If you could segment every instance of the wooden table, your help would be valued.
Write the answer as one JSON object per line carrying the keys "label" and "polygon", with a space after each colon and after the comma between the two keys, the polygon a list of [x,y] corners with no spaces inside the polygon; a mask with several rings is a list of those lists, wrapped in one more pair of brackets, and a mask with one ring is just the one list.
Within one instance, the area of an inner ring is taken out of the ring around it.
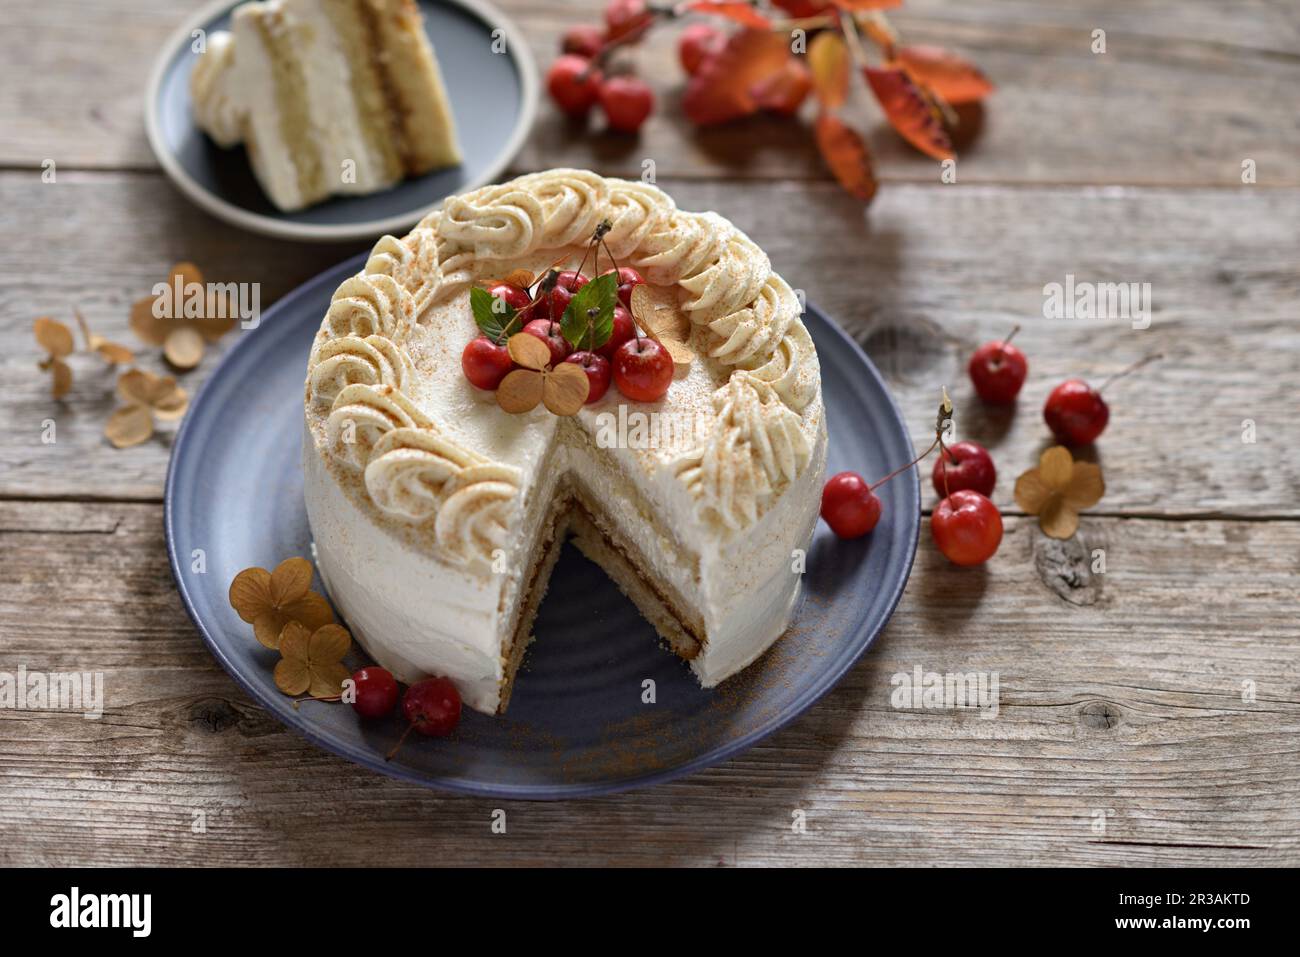
{"label": "wooden table", "polygon": [[[977,571],[951,567],[924,536],[903,604],[870,654],[811,712],[741,757],[668,785],[611,798],[554,804],[506,803],[507,835],[490,830],[497,802],[451,797],[398,783],[321,752],[262,713],[208,655],[181,607],[166,562],[160,513],[168,436],[119,452],[102,438],[113,378],[88,356],[75,357],[72,395],[53,402],[30,331],[33,317],[82,310],[96,331],[128,343],[127,309],[175,260],[192,259],[214,276],[261,283],[264,304],[361,247],[295,245],[249,236],[192,208],[160,173],[144,138],[140,104],[149,64],[190,7],[170,0],[52,1],[0,6],[0,369],[0,670],[104,670],[108,705],[101,721],[50,711],[0,710],[0,863],[9,864],[1037,864],[1300,864],[1300,632],[1295,591],[1300,575],[1300,311],[1299,12],[1289,0],[910,2],[891,18],[908,41],[950,44],[978,62],[999,85],[950,185],[861,106],[883,187],[867,214],[833,185],[806,137],[781,121],[761,119],[696,134],[683,120],[671,37],[653,38],[635,57],[661,90],[661,107],[638,139],[572,132],[547,103],[515,172],[566,164],[637,176],[646,157],[683,208],[716,208],[752,235],[787,278],[850,329],[888,376],[918,443],[926,443],[939,386],[953,390],[959,434],[988,444],[997,461],[1007,535],[995,560]],[[1098,380],[1153,350],[1168,357],[1112,390],[1112,421],[1098,448],[1109,491],[1070,544],[1050,543],[1014,505],[1010,488],[1048,438],[1039,413],[1047,390],[1069,375]],[[894,709],[890,677],[918,666],[931,672],[999,672],[1000,714]],[[990,416],[974,400],[963,368],[971,349],[1019,324],[1032,372],[1014,415]],[[1079,281],[1151,283],[1154,312],[1148,330],[1123,320],[1043,319],[1044,284]],[[597,18],[590,0],[508,1],[546,64],[565,25]],[[216,349],[183,382],[192,391],[220,358]],[[162,371],[158,350],[142,350],[142,365]],[[1091,52],[1093,30],[1106,30],[1106,53]],[[56,422],[57,442],[41,443],[45,420]],[[1242,184],[1244,161],[1254,160],[1257,183]],[[1097,549],[1105,549],[1105,574],[1090,570]]]}

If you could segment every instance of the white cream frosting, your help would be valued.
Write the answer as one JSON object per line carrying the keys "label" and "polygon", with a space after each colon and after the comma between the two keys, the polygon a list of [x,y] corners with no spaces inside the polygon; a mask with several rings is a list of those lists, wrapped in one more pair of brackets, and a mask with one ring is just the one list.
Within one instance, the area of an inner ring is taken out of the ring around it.
{"label": "white cream frosting", "polygon": [[[503,676],[502,644],[510,639],[526,584],[519,583],[546,508],[563,474],[596,491],[629,480],[640,498],[607,495],[604,517],[644,549],[654,572],[682,596],[704,621],[705,642],[691,666],[709,687],[756,659],[787,627],[800,589],[792,553],[807,546],[816,518],[827,449],[817,356],[800,316],[800,301],[757,246],[717,213],[683,213],[657,187],[557,169],[451,198],[405,238],[382,237],[361,274],[342,283],[316,337],[307,377],[306,493],[323,574],[347,621],[376,658],[406,678],[446,673],[485,710],[496,708],[492,690]],[[520,267],[539,272],[567,251],[576,265],[586,240],[604,218],[613,224],[607,240],[615,256],[639,267],[653,285],[675,286],[699,359],[675,380],[665,400],[649,405],[628,402],[615,390],[563,423],[541,408],[510,416],[462,377],[459,358],[465,342],[477,333],[467,304],[470,283]],[[651,448],[615,447],[591,453],[603,421],[620,409],[697,416],[704,429]]]}

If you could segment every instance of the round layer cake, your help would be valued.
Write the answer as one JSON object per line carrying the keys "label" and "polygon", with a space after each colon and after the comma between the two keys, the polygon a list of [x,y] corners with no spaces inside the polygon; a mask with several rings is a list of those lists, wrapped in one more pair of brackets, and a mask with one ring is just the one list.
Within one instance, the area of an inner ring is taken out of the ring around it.
{"label": "round layer cake", "polygon": [[[340,285],[313,344],[305,392],[304,492],[320,571],[334,603],[370,655],[404,681],[441,674],[455,681],[467,705],[490,713],[504,710],[559,548],[569,537],[628,594],[671,650],[688,661],[704,687],[714,686],[751,663],[787,630],[799,596],[802,560],[816,521],[825,466],[826,434],[817,355],[801,317],[801,301],[753,242],[719,214],[683,212],[656,186],[559,168],[451,198],[402,239],[384,236],[360,273]],[[573,416],[556,416],[541,404],[521,415],[504,412],[495,393],[472,386],[461,370],[461,351],[479,332],[470,305],[471,287],[522,270],[539,277],[551,269],[577,269],[598,226],[614,262],[640,270],[658,307],[681,319],[681,334],[696,359],[678,368],[665,396],[655,403],[632,402],[614,388]]]}

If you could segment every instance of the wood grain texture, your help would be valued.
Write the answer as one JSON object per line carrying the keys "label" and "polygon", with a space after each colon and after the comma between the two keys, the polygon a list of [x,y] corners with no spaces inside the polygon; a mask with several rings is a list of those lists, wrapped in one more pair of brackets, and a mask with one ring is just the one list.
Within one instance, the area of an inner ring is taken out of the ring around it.
{"label": "wood grain texture", "polygon": [[[979,64],[1000,88],[984,116],[967,116],[967,136],[979,129],[978,141],[960,153],[960,177],[969,182],[1231,185],[1240,183],[1242,160],[1255,159],[1261,185],[1300,185],[1300,129],[1295,123],[1292,92],[1300,80],[1300,34],[1294,5],[1285,0],[1226,5],[1213,1],[1134,3],[1118,0],[954,4],[943,0],[913,0],[892,17],[907,42],[937,43],[958,49]],[[0,6],[0,58],[9,66],[2,107],[6,134],[0,142],[0,165],[35,167],[48,158],[66,168],[156,168],[143,132],[142,101],[148,73],[163,43],[200,4],[155,0],[121,0],[112,4],[87,4],[78,0]],[[640,136],[583,135],[544,101],[533,137],[518,160],[519,169],[571,165],[639,175],[644,159],[654,159],[662,176],[829,179],[810,141],[784,121],[761,119],[703,131],[692,130],[678,108],[683,76],[675,57],[675,30],[665,30],[625,57],[656,86],[662,104]],[[505,0],[500,4],[525,30],[542,70],[554,59],[562,30],[576,22],[600,20],[597,0]],[[868,134],[883,181],[938,182],[939,166],[902,144],[861,92],[853,118]],[[1107,53],[1090,53],[1092,30],[1107,30]]]}
{"label": "wood grain texture", "polygon": [[[673,784],[610,798],[551,804],[452,798],[389,780],[317,750],[254,707],[210,657],[182,611],[166,566],[159,506],[148,504],[0,503],[0,670],[103,670],[107,711],[98,721],[67,713],[0,710],[0,830],[22,838],[0,844],[3,864],[366,864],[381,846],[385,865],[418,865],[447,861],[484,864],[1006,864],[1300,864],[1300,676],[1292,598],[1300,551],[1300,524],[1084,519],[1082,543],[1106,550],[1107,572],[1088,582],[1087,566],[1067,557],[1044,561],[1044,538],[1026,520],[1012,520],[999,556],[983,571],[960,571],[924,547],[901,608],[872,651],[830,695],[794,724],[736,760]],[[1001,708],[992,720],[968,710],[898,710],[891,706],[891,676],[919,667],[931,672],[998,672]],[[489,815],[503,805],[508,834],[492,835]],[[808,833],[791,832],[794,810],[807,812]],[[206,813],[207,834],[190,833],[195,811]],[[1242,701],[1247,681],[1255,683],[1254,701]]]}
{"label": "wood grain texture", "polygon": [[[1049,388],[1070,375],[1099,381],[1152,351],[1168,357],[1110,391],[1114,415],[1099,448],[1110,479],[1103,510],[1118,514],[1300,515],[1300,428],[1291,412],[1300,350],[1296,303],[1300,290],[1300,191],[1013,188],[965,184],[941,187],[896,185],[865,215],[831,184],[773,183],[762,188],[722,181],[662,181],[683,209],[716,209],[740,225],[768,252],[777,270],[855,335],[886,374],[919,442],[927,444],[941,385],[953,391],[960,435],[989,444],[1004,472],[999,500],[1010,507],[1013,478],[1034,464],[1047,436],[1040,412]],[[75,390],[62,402],[51,401],[30,324],[39,313],[70,318],[78,305],[97,332],[137,345],[127,327],[128,308],[178,259],[193,259],[215,278],[260,283],[264,304],[360,247],[289,245],[243,235],[191,207],[154,174],[82,173],[48,186],[23,173],[0,173],[0,202],[15,214],[0,224],[0,243],[9,251],[0,267],[0,367],[7,383],[6,428],[0,428],[0,495],[159,499],[168,451],[166,432],[138,449],[115,451],[101,435],[112,406],[111,376],[93,356],[75,357]],[[1043,286],[1071,275],[1085,281],[1151,283],[1151,327],[1134,330],[1132,320],[1044,319]],[[979,341],[1003,337],[1017,322],[1025,326],[1017,341],[1031,358],[1031,377],[1014,412],[987,411],[973,396],[963,365]],[[77,250],[77,269],[49,282],[49,246]],[[217,362],[217,349],[183,382],[192,392]],[[46,222],[41,244],[24,241],[32,221]],[[56,422],[58,442],[41,444],[43,422]],[[163,372],[158,350],[142,350],[145,365]],[[1254,421],[1256,442],[1242,443],[1244,421]]]}

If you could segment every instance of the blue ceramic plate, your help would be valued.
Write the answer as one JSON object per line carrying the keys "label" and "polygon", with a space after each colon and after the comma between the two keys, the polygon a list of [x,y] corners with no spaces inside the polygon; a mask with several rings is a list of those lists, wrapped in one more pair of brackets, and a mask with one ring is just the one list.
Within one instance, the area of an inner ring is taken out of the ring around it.
{"label": "blue ceramic plate", "polygon": [[194,123],[190,109],[189,78],[196,55],[192,49],[195,31],[227,30],[235,2],[222,0],[194,15],[168,42],[154,68],[144,107],[149,141],[164,171],[189,198],[220,219],[253,231],[282,238],[321,241],[366,239],[405,231],[445,197],[495,180],[517,152],[532,126],[537,104],[537,69],[525,39],[509,19],[484,0],[419,0],[427,31],[434,45],[453,110],[464,164],[405,181],[385,191],[365,196],[337,197],[297,212],[281,212],[268,200],[255,179],[242,146],[228,151],[217,146]]}
{"label": "blue ceramic plate", "polygon": [[[256,701],[309,740],[359,764],[426,786],[507,798],[563,798],[611,792],[666,781],[739,753],[805,711],[852,667],[887,622],[902,594],[914,558],[919,526],[919,487],[915,470],[881,489],[885,515],[870,537],[839,542],[821,522],[807,560],[804,599],[792,630],[755,664],[712,691],[701,690],[687,664],[659,646],[655,632],[602,571],[567,544],[555,571],[506,715],[497,719],[467,710],[453,737],[439,740],[413,736],[390,764],[382,759],[403,730],[399,718],[364,723],[345,705],[322,705],[296,709],[272,682],[277,654],[261,647],[227,602],[228,585],[245,566],[272,567],[286,557],[311,554],[300,463],[303,385],[309,348],[337,284],[363,266],[358,256],[298,288],[265,313],[259,328],[244,333],[196,396],[174,444],[166,485],[165,522],[171,564],[184,604],[214,655]],[[914,455],[907,430],[875,367],[849,338],[811,304],[805,319],[819,350],[830,437],[829,473],[852,467],[868,476],[885,474]],[[656,680],[657,704],[641,704],[642,681]],[[197,549],[205,554],[206,572],[193,571]],[[359,667],[365,660],[356,650],[347,664]]]}

